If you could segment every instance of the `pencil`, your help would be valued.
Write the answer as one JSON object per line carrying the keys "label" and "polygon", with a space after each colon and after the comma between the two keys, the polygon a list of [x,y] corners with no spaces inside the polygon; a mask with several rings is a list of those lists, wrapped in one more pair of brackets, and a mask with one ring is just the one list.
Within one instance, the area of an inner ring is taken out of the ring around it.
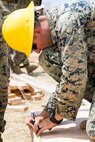
{"label": "pencil", "polygon": [[34,126],[35,120],[35,113],[33,112],[32,114],[33,118],[33,122],[32,122]]}

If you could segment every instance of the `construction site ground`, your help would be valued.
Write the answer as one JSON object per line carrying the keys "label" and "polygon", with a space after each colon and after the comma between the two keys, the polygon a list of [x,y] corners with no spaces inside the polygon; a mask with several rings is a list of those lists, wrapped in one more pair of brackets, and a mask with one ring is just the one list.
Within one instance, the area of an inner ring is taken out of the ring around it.
{"label": "construction site ground", "polygon": [[[3,133],[3,138],[4,142],[32,142],[31,137],[30,131],[26,125],[26,121],[28,117],[30,117],[31,112],[36,111],[41,111],[48,100],[48,99],[50,96],[51,92],[53,92],[57,83],[49,76],[45,73],[41,67],[40,65],[31,75],[29,75],[25,73],[18,75],[11,73],[11,75],[10,80],[20,82],[18,81],[29,83],[29,85],[33,86],[33,85],[37,87],[38,88],[43,89],[45,92],[44,98],[43,96],[41,100],[29,100],[24,102],[23,105],[24,106],[28,106],[28,107],[27,111],[17,111],[11,110],[7,107],[5,115],[5,118],[7,122],[4,134]],[[59,140],[62,142],[90,142],[90,141],[86,134],[85,130],[80,130],[79,125],[80,122],[86,118],[87,118],[90,106],[88,102],[85,106],[84,105],[80,111],[79,116],[79,118],[75,123],[70,121],[68,122],[67,120],[61,125],[57,127],[53,130],[51,132],[47,132],[43,134],[39,141],[40,142],[58,142]],[[38,64],[38,54],[37,56],[35,52],[32,57],[31,55],[30,61],[31,63],[31,61]],[[33,142],[39,142],[37,141],[33,140],[35,141]],[[65,124],[69,123],[68,124],[68,125]]]}

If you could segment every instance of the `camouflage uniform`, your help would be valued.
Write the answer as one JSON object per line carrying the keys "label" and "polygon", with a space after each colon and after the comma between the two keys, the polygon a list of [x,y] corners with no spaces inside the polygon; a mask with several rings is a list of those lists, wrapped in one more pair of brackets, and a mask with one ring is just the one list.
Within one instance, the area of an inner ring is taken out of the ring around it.
{"label": "camouflage uniform", "polygon": [[[25,8],[32,0],[3,0],[4,2],[17,4],[17,7],[20,8]],[[42,2],[42,0],[33,0],[35,7],[36,6],[40,6]]]}
{"label": "camouflage uniform", "polygon": [[[7,15],[8,13],[9,15],[9,10],[5,7],[2,1],[0,0],[0,136],[1,138],[1,134],[4,130],[5,123],[4,119],[4,115],[6,108],[7,104],[8,88],[8,81],[9,75],[8,60],[8,49],[6,44],[5,43],[4,38],[3,40],[1,29],[3,21],[3,17]],[[2,142],[2,140],[0,137],[0,142]]]}
{"label": "camouflage uniform", "polygon": [[23,0],[25,1],[21,0],[14,0],[17,1],[17,6],[18,4],[19,8],[23,8],[27,7],[30,2],[33,1],[35,6],[38,5],[36,6],[40,6],[42,1],[40,0]]}
{"label": "camouflage uniform", "polygon": [[62,4],[58,7],[50,11],[48,10],[46,14],[49,24],[51,30],[52,38],[54,45],[54,47],[48,48],[45,49],[40,56],[39,59],[41,65],[45,70],[50,75],[57,81],[60,83],[56,86],[56,90],[51,96],[45,108],[44,109],[45,111],[52,112],[54,109],[57,115],[58,114],[67,119],[74,120],[76,119],[77,112],[81,104],[81,102],[84,96],[85,96],[85,98],[89,100],[92,104],[90,111],[86,129],[89,136],[91,138],[95,140],[95,99],[94,95],[95,85],[95,4],[93,3],[88,3],[84,1],[80,1],[82,2],[72,3],[70,7],[68,4],[64,6]]}

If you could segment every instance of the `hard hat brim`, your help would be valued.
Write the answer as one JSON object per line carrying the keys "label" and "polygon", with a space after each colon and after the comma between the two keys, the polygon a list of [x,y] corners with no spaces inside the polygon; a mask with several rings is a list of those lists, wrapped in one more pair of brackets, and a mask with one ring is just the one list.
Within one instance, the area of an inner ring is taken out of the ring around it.
{"label": "hard hat brim", "polygon": [[34,5],[33,1],[32,1],[27,8],[28,12],[29,10],[30,18],[30,31],[29,29],[30,33],[29,32],[30,36],[30,44],[31,42],[29,49],[27,53],[28,58],[29,57],[32,51],[33,40],[34,32]]}

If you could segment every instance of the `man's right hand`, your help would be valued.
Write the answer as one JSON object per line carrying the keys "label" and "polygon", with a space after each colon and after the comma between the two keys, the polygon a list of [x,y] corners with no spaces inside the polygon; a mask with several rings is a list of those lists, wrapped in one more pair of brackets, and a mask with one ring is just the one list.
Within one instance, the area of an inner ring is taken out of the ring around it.
{"label": "man's right hand", "polygon": [[50,115],[50,113],[46,111],[42,111],[40,114],[35,116],[35,124],[34,122],[34,118],[32,117],[28,118],[26,122],[26,126],[27,124],[29,128],[34,132],[36,132],[36,129],[34,125],[37,124],[43,120],[49,117]]}

